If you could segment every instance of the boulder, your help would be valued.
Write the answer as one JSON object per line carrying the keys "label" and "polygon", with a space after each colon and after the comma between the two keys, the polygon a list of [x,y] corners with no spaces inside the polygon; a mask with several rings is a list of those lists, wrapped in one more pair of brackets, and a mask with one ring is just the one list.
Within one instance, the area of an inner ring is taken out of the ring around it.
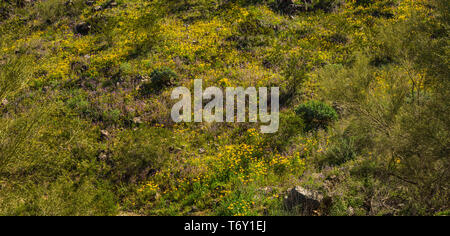
{"label": "boulder", "polygon": [[136,124],[142,124],[143,123],[140,117],[134,117],[133,119],[133,123]]}
{"label": "boulder", "polygon": [[293,210],[294,208],[299,207],[302,214],[308,216],[313,215],[317,215],[318,210],[325,208],[329,206],[331,202],[331,198],[324,198],[323,195],[318,192],[310,190],[298,186],[288,190],[286,197],[285,195],[284,203],[285,207],[289,210]]}
{"label": "boulder", "polygon": [[91,29],[91,25],[85,22],[81,22],[81,23],[76,24],[75,29],[75,33],[83,35],[87,35]]}
{"label": "boulder", "polygon": [[9,103],[9,101],[5,98],[0,102],[0,106],[7,106]]}
{"label": "boulder", "polygon": [[118,3],[113,0],[110,1],[103,5],[105,9],[109,8],[113,8],[118,6]]}
{"label": "boulder", "polygon": [[108,155],[106,151],[101,151],[97,158],[97,160],[102,161],[106,161],[108,159]]}
{"label": "boulder", "polygon": [[103,10],[103,7],[99,5],[100,6],[96,6],[92,9],[95,11],[99,11]]}
{"label": "boulder", "polygon": [[108,139],[110,135],[108,131],[106,130],[101,130],[100,133],[101,134],[100,138],[103,140],[104,140]]}

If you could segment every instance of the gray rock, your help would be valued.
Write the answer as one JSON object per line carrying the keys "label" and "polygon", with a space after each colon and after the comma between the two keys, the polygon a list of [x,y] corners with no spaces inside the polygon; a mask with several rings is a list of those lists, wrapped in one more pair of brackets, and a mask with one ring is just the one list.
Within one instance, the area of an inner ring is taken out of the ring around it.
{"label": "gray rock", "polygon": [[110,1],[105,4],[104,5],[105,9],[117,7],[118,5],[118,3],[113,0]]}
{"label": "gray rock", "polygon": [[95,11],[100,11],[104,8],[101,6],[96,6],[92,9]]}
{"label": "gray rock", "polygon": [[102,130],[100,131],[101,135],[101,139],[105,139],[109,138],[110,135],[108,131],[106,130]]}
{"label": "gray rock", "polygon": [[75,27],[75,33],[83,35],[87,35],[91,29],[91,25],[85,22],[82,22],[78,23]]}
{"label": "gray rock", "polygon": [[138,124],[142,124],[143,123],[140,117],[136,117],[134,118],[133,119],[133,123]]}
{"label": "gray rock", "polygon": [[106,161],[108,159],[108,155],[104,152],[101,152],[98,157],[98,160],[101,161]]}
{"label": "gray rock", "polygon": [[329,205],[329,201],[332,199],[322,197],[323,195],[315,191],[309,190],[298,186],[289,190],[284,200],[285,207],[290,211],[296,207],[300,207],[302,215],[315,215],[316,210],[317,211],[325,205]]}
{"label": "gray rock", "polygon": [[347,214],[350,216],[354,216],[355,214],[354,209],[350,206],[347,210]]}

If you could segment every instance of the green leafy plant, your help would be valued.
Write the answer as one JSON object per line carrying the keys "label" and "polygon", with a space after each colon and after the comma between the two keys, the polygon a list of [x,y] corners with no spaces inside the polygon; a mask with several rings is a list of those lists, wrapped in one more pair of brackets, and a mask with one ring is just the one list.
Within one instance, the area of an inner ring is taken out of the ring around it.
{"label": "green leafy plant", "polygon": [[160,68],[162,69],[157,69],[152,72],[150,76],[151,77],[150,81],[145,83],[141,86],[140,91],[141,95],[146,96],[148,96],[153,93],[159,93],[163,88],[171,86],[175,84],[175,80],[178,76],[177,75],[172,69],[168,68]]}
{"label": "green leafy plant", "polygon": [[322,102],[313,100],[299,106],[294,111],[303,118],[306,125],[306,131],[321,129],[319,128],[326,129],[330,124],[330,123],[338,119],[337,112],[330,106]]}

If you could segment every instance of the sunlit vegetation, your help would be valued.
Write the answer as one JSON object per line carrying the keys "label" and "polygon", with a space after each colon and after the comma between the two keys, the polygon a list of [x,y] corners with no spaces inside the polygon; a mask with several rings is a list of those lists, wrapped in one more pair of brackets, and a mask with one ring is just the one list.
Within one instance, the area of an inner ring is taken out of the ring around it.
{"label": "sunlit vegetation", "polygon": [[[316,0],[310,1],[256,0],[92,0],[9,0],[0,2],[0,215],[297,215],[283,206],[283,197],[289,187],[300,186],[319,191],[333,200],[330,208],[316,215],[445,215],[449,213],[450,194],[449,77],[449,0]],[[261,134],[256,123],[173,123],[170,117],[172,88],[177,85],[192,88],[194,79],[203,79],[204,86],[231,87],[280,87],[280,131],[274,134]]]}

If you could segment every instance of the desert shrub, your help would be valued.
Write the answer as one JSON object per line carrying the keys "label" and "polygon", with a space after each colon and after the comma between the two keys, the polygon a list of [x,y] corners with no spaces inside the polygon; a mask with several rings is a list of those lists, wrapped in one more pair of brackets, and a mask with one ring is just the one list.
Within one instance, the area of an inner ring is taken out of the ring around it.
{"label": "desert shrub", "polygon": [[156,88],[161,89],[161,88],[173,85],[176,82],[174,81],[177,77],[177,75],[172,69],[168,68],[163,68],[161,69],[157,69],[152,72],[150,76],[151,77],[151,81],[155,86]]}
{"label": "desert shrub", "polygon": [[280,106],[285,107],[289,106],[294,99],[297,98],[302,84],[305,81],[307,72],[310,70],[310,66],[307,65],[305,58],[308,56],[301,53],[296,53],[289,56],[285,63],[282,67],[282,75],[286,78],[283,82],[280,87]]}
{"label": "desert shrub", "polygon": [[244,189],[240,189],[229,196],[223,201],[216,211],[217,216],[247,216],[256,215],[256,211],[252,208],[254,195],[256,191],[249,191]]}
{"label": "desert shrub", "polygon": [[75,90],[70,98],[66,102],[69,108],[78,113],[85,116],[92,115],[91,105],[90,103],[83,92],[79,90]]}
{"label": "desert shrub", "polygon": [[12,6],[20,8],[22,8],[27,4],[25,3],[29,3],[28,1],[24,0],[5,0],[0,3],[0,6]]}
{"label": "desert shrub", "polygon": [[127,57],[131,58],[136,57],[141,55],[145,55],[148,51],[152,49],[155,44],[160,40],[159,35],[160,26],[159,21],[166,12],[164,7],[159,6],[155,6],[151,5],[151,10],[148,10],[148,6],[139,10],[143,12],[141,17],[137,19],[134,23],[136,29],[143,30],[148,35],[145,40],[143,40],[139,43],[135,44],[133,52]]}
{"label": "desert shrub", "polygon": [[372,0],[356,0],[355,3],[355,4],[359,6],[359,5],[362,6],[368,6],[374,3],[376,1]]}
{"label": "desert shrub", "polygon": [[126,182],[132,182],[143,181],[161,167],[165,160],[165,158],[168,154],[166,150],[168,139],[169,141],[169,133],[167,130],[160,128],[144,127],[134,131],[124,131],[119,134],[117,138],[113,140],[113,148],[109,151],[110,155],[106,161],[111,164],[110,169],[109,176],[113,181]]}
{"label": "desert shrub", "polygon": [[262,12],[253,9],[253,10],[249,12],[249,15],[245,17],[245,20],[240,23],[238,27],[239,32],[243,34],[252,35],[270,35],[274,33],[275,26],[272,24],[276,22],[271,22],[267,17],[269,16],[261,16]]}
{"label": "desert shrub", "polygon": [[331,166],[340,165],[348,161],[355,159],[356,155],[357,155],[357,151],[355,147],[354,138],[350,137],[344,137],[339,137],[336,141],[332,141],[332,145],[327,150],[322,159],[320,159],[320,166]]}
{"label": "desert shrub", "polygon": [[332,43],[342,44],[346,44],[349,40],[347,36],[344,33],[338,32],[329,36],[326,40]]}
{"label": "desert shrub", "polygon": [[109,109],[104,111],[103,112],[101,117],[102,121],[103,121],[107,124],[113,125],[114,124],[119,124],[121,117],[122,113],[120,110],[116,109]]}
{"label": "desert shrub", "polygon": [[241,50],[251,50],[256,47],[259,47],[267,45],[271,43],[273,39],[274,34],[280,30],[282,21],[274,15],[265,8],[261,7],[259,8],[253,7],[248,11],[248,15],[244,17],[237,27],[238,34],[232,36],[227,40],[232,40],[236,43],[236,47]]}
{"label": "desert shrub", "polygon": [[306,10],[317,10],[319,9],[328,12],[333,11],[335,8],[340,6],[341,5],[343,1],[339,0],[311,0],[309,1],[300,1],[298,2],[303,2],[302,7]]}
{"label": "desert shrub", "polygon": [[323,11],[328,12],[332,11],[344,3],[342,0],[277,0],[275,4],[271,4],[275,7],[274,8],[283,13],[288,14],[294,14],[298,12],[322,10]]}
{"label": "desert shrub", "polygon": [[3,20],[7,19],[9,17],[11,9],[10,8],[9,4],[5,3],[7,2],[2,1],[1,3],[0,1],[0,19]]}
{"label": "desert shrub", "polygon": [[[336,101],[346,108],[342,119],[347,127],[347,131],[353,134],[364,134],[364,136],[355,135],[355,144],[365,146],[358,150],[358,156],[363,155],[372,159],[377,173],[373,177],[389,186],[384,194],[387,196],[401,188],[399,200],[391,204],[400,214],[417,215],[432,215],[449,207],[445,200],[449,197],[448,186],[448,167],[450,163],[448,158],[449,130],[449,117],[444,111],[449,107],[448,90],[448,78],[445,82],[442,78],[448,77],[448,65],[436,59],[445,57],[447,45],[441,37],[434,37],[432,32],[446,24],[442,17],[440,21],[424,23],[425,16],[414,11],[414,17],[380,29],[377,38],[382,40],[378,49],[366,55],[359,55],[350,67],[338,69],[326,68],[321,82],[326,91],[323,95],[332,101]],[[375,55],[387,55],[393,59],[388,65],[381,60],[382,69],[369,61]],[[362,172],[368,173],[367,169],[358,164]],[[438,10],[445,12],[445,7]],[[429,65],[433,60],[434,66]]]}
{"label": "desert shrub", "polygon": [[157,69],[152,72],[150,76],[150,81],[145,83],[140,87],[140,91],[141,95],[145,96],[149,96],[153,93],[160,93],[163,88],[168,87],[174,85],[178,76],[177,75],[172,69],[168,68],[160,68],[162,69]]}
{"label": "desert shrub", "polygon": [[293,113],[280,113],[280,120],[279,131],[273,134],[268,135],[267,134],[265,138],[267,143],[273,148],[280,151],[291,144],[291,139],[300,134],[304,130],[304,125],[303,121],[301,117],[297,116]]}
{"label": "desert shrub", "polygon": [[59,20],[63,17],[69,16],[76,16],[80,14],[84,6],[84,1],[80,0],[74,0],[69,2],[65,0],[47,0],[45,1],[39,1],[35,8],[37,17],[44,23],[51,24]]}
{"label": "desert shrub", "polygon": [[337,120],[338,116],[335,110],[331,106],[319,101],[313,100],[306,103],[299,105],[294,111],[301,117],[302,117],[306,125],[306,130],[308,131],[312,130],[316,130],[320,128],[325,129],[334,121]]}

